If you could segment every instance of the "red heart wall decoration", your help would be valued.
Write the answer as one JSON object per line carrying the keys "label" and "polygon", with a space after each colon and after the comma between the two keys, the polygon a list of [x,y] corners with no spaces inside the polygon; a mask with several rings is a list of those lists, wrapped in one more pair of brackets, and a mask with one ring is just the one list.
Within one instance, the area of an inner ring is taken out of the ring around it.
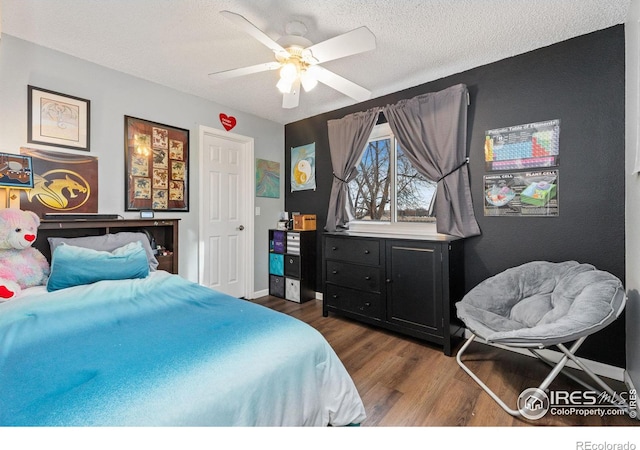
{"label": "red heart wall decoration", "polygon": [[221,124],[222,124],[226,131],[228,131],[235,127],[236,123],[237,122],[235,117],[231,116],[227,116],[226,114],[222,113],[219,116]]}

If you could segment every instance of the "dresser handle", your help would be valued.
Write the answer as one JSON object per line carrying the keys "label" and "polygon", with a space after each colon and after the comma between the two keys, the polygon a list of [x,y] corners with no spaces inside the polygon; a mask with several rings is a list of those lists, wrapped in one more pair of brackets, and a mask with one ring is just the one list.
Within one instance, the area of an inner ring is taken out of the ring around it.
{"label": "dresser handle", "polygon": [[332,297],[333,299],[337,299],[338,297],[338,295],[337,294],[333,294]]}
{"label": "dresser handle", "polygon": [[365,279],[366,280],[368,281],[372,279],[371,278],[370,276],[366,276]]}
{"label": "dresser handle", "polygon": [[387,282],[385,283],[391,283],[391,281],[393,280],[389,279],[384,280]]}
{"label": "dresser handle", "polygon": [[368,249],[363,252],[366,254],[370,254],[370,252]]}
{"label": "dresser handle", "polygon": [[338,274],[338,271],[337,270],[333,270],[332,273],[333,274]]}
{"label": "dresser handle", "polygon": [[370,307],[371,305],[371,303],[370,302],[366,302],[364,305],[367,307]]}
{"label": "dresser handle", "polygon": [[338,250],[337,249],[337,247],[333,246],[332,249],[334,251]]}

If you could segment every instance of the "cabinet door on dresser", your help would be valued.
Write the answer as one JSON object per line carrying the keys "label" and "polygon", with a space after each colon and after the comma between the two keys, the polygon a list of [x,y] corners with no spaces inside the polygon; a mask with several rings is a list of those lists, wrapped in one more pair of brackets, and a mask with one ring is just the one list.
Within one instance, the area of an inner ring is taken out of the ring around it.
{"label": "cabinet door on dresser", "polygon": [[386,244],[387,304],[387,321],[404,327],[422,331],[439,336],[443,336],[443,297],[442,264],[442,249],[441,244],[428,242],[412,241],[388,240]]}

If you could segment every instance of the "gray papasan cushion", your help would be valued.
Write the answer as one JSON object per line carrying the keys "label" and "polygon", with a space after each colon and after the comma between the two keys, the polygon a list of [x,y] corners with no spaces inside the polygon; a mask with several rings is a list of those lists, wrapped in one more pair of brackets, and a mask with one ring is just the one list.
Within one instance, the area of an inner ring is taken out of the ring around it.
{"label": "gray papasan cushion", "polygon": [[557,263],[536,261],[508,269],[478,284],[456,305],[458,316],[473,333],[489,342],[527,346],[546,346],[571,341],[598,331],[617,318],[625,303],[624,289],[620,280],[608,272],[597,270],[594,266],[571,261]]}

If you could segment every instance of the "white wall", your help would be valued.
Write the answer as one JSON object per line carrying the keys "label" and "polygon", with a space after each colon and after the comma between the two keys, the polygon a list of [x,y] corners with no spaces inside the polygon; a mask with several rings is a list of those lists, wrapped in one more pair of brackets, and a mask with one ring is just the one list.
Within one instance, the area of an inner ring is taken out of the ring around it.
{"label": "white wall", "polygon": [[626,181],[625,232],[625,241],[626,267],[625,280],[628,296],[628,301],[626,311],[626,363],[627,373],[631,381],[636,388],[640,387],[640,242],[640,175],[636,170],[636,158],[640,149],[638,144],[640,121],[640,92],[639,88],[640,78],[639,64],[640,40],[640,0],[632,0],[625,28],[626,41],[626,150],[625,177]]}
{"label": "white wall", "polygon": [[[197,168],[200,125],[222,129],[218,116],[221,112],[238,118],[233,133],[254,138],[255,157],[279,162],[284,169],[284,126],[224,106],[113,70],[3,34],[0,43],[0,152],[18,153],[21,147],[48,149],[43,145],[27,144],[27,84],[91,100],[91,155],[98,157],[99,173],[99,213],[118,213],[127,218],[137,218],[138,212],[124,212],[124,116],[128,115],[190,130],[190,211],[186,213],[157,213],[156,217],[180,218],[180,249],[179,273],[187,279],[197,282],[198,274],[198,232],[199,176]],[[255,218],[255,265],[254,290],[259,291],[268,288],[267,253],[267,230],[276,224],[279,211],[284,210],[284,192],[282,184],[280,199],[257,198],[255,204],[261,208],[261,215]],[[50,146],[48,150],[65,151]]]}

